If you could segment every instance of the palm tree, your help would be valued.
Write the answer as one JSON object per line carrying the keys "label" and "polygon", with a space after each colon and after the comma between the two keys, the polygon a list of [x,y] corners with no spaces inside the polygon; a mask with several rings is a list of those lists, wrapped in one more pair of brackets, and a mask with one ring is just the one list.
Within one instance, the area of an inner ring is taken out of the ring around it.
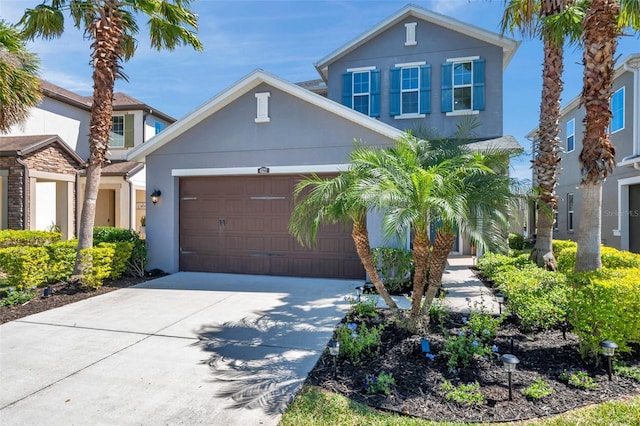
{"label": "palm tree", "polygon": [[111,127],[115,78],[126,78],[122,72],[122,63],[133,56],[136,46],[135,36],[138,32],[137,17],[144,15],[149,17],[148,22],[151,46],[155,48],[172,50],[181,45],[189,45],[199,51],[203,47],[194,32],[197,28],[198,16],[187,8],[192,0],[47,0],[34,8],[26,10],[20,22],[24,35],[30,39],[38,37],[49,39],[60,37],[64,30],[64,12],[69,11],[75,27],[83,29],[87,37],[92,40],[91,49],[91,61],[93,69],[93,102],[91,110],[89,142],[90,154],[86,176],[86,188],[79,229],[79,242],[74,275],[82,275],[84,267],[81,261],[80,251],[92,246],[96,204],[102,168],[106,161]]}
{"label": "palm tree", "polygon": [[536,243],[530,257],[540,266],[550,270],[557,270],[557,265],[552,249],[554,212],[558,211],[556,194],[557,176],[560,170],[560,159],[559,155],[560,143],[558,135],[559,131],[560,103],[563,86],[562,76],[563,72],[563,47],[566,39],[571,43],[577,42],[580,32],[580,24],[583,13],[580,1],[568,0],[507,0],[501,24],[502,33],[518,31],[526,37],[541,37],[544,47],[541,102],[538,128],[534,146],[533,174],[536,187],[534,192],[538,195],[538,201],[543,205],[537,216],[536,231]]}
{"label": "palm tree", "polygon": [[[352,235],[358,255],[365,269],[377,291],[397,318],[401,314],[396,303],[390,296],[378,274],[371,252],[366,222],[367,206],[360,193],[357,184],[363,171],[352,168],[348,171],[340,174],[336,177],[328,178],[315,175],[307,177],[297,184],[294,193],[296,203],[290,219],[289,229],[302,245],[314,246],[318,230],[321,225],[327,223],[345,222],[352,224]],[[359,156],[364,148],[358,148],[352,152],[352,158]]]}
{"label": "palm tree", "polygon": [[23,38],[18,30],[4,21],[0,19],[0,132],[6,132],[14,125],[22,122],[28,118],[29,110],[40,102],[41,97],[38,75],[39,64],[37,56],[27,51]]}
{"label": "palm tree", "polygon": [[586,112],[584,120],[585,127],[582,150],[579,156],[582,174],[581,186],[582,190],[582,206],[577,241],[578,245],[575,268],[576,272],[595,270],[602,266],[600,249],[601,233],[602,182],[613,170],[615,163],[615,148],[609,139],[607,131],[611,119],[610,102],[614,77],[615,57],[618,37],[622,35],[622,30],[628,27],[636,31],[640,29],[640,0],[589,0],[587,4],[587,12],[583,22],[583,38],[584,50],[583,59],[584,67],[582,101]]}

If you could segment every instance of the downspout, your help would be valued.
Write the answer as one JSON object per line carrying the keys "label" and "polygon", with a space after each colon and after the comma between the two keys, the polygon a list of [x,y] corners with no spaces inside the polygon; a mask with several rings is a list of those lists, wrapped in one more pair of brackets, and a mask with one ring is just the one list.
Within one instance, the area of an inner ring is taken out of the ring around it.
{"label": "downspout", "polygon": [[129,229],[135,231],[135,211],[133,208],[133,198],[135,194],[134,185],[129,179],[128,174],[124,174],[124,179],[129,185],[129,210],[128,208],[129,214]]}
{"label": "downspout", "polygon": [[[624,63],[624,69],[633,73],[634,77],[633,110],[632,116],[633,120],[632,126],[633,132],[633,154],[637,156],[640,155],[640,58],[637,58]],[[640,170],[638,161],[634,165],[635,170]]]}
{"label": "downspout", "polygon": [[22,229],[26,230],[31,229],[26,227],[29,222],[30,218],[30,206],[31,202],[29,170],[28,165],[24,161],[19,158],[20,153],[16,151],[16,162],[22,166],[24,170],[24,182],[23,205],[23,224]]}

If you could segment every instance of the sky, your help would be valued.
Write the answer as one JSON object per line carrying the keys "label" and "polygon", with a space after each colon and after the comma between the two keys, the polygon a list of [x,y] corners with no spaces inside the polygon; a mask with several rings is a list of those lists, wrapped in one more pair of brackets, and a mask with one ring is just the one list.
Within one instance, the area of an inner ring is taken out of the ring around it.
{"label": "sky", "polygon": [[[197,52],[186,46],[173,51],[157,51],[150,48],[145,23],[140,21],[139,43],[135,56],[123,65],[128,80],[118,80],[114,90],[124,92],[165,113],[177,118],[183,117],[257,68],[267,71],[293,83],[320,78],[314,66],[317,61],[367,31],[404,7],[410,0],[263,0],[259,1],[237,0],[194,0],[192,8],[199,16],[199,37],[204,46],[204,52]],[[504,73],[504,95],[503,134],[514,136],[526,152],[513,162],[511,175],[521,179],[530,179],[531,142],[524,137],[538,125],[543,54],[541,42],[507,34],[522,43]],[[82,95],[91,95],[92,89],[89,42],[83,38],[82,32],[70,26],[60,39],[28,42],[28,48],[41,58],[41,78]],[[414,4],[490,31],[498,33],[503,7],[503,0],[413,0]],[[565,51],[565,64],[563,106],[580,94],[582,82],[582,53],[579,48],[569,47]],[[16,24],[26,8],[35,7],[42,0],[0,0],[0,18]],[[620,61],[633,53],[640,53],[640,39],[637,34],[621,37],[617,52]]]}

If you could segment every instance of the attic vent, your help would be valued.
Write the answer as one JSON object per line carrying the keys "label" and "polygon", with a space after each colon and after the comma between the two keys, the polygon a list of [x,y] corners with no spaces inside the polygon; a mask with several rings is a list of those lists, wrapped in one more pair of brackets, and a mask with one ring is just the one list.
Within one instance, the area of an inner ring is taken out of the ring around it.
{"label": "attic vent", "polygon": [[261,123],[270,122],[269,111],[269,103],[270,92],[265,92],[261,93],[256,93],[255,96],[257,100],[257,112],[255,120],[256,123]]}
{"label": "attic vent", "polygon": [[406,23],[405,25],[406,33],[406,37],[405,46],[412,46],[417,45],[416,36],[416,30],[417,22],[412,22],[414,23]]}

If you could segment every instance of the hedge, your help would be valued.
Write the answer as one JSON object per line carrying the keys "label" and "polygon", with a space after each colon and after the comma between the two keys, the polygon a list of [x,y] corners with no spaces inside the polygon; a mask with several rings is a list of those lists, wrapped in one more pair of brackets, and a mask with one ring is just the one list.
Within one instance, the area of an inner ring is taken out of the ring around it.
{"label": "hedge", "polygon": [[46,248],[42,247],[35,247],[19,246],[17,247],[6,247],[0,249],[0,269],[7,275],[6,279],[9,284],[19,290],[27,289],[41,285],[46,282],[47,276],[47,269],[49,258]]}
{"label": "hedge", "polygon": [[61,241],[61,234],[58,232],[36,231],[28,230],[7,230],[0,230],[0,248],[6,247],[25,246],[42,246],[56,242]]}
{"label": "hedge", "polygon": [[[640,255],[626,251],[622,251],[611,247],[601,246],[601,259],[603,268],[611,269],[632,268],[640,268]],[[574,269],[575,265],[577,250],[577,246],[565,246],[556,256],[559,271],[565,273],[572,273]]]}

